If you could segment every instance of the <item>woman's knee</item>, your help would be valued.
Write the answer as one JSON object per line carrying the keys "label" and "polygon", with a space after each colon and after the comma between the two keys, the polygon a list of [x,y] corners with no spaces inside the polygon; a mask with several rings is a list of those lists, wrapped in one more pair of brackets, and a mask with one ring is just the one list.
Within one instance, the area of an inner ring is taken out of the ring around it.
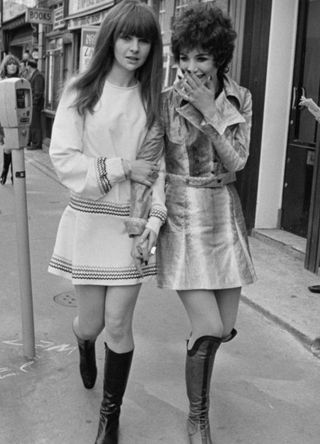
{"label": "woman's knee", "polygon": [[212,336],[220,338],[223,336],[224,327],[222,321],[215,321],[213,324],[212,322],[208,324],[208,331],[210,331],[209,335]]}
{"label": "woman's knee", "polygon": [[104,327],[104,321],[101,317],[97,318],[92,317],[89,319],[79,319],[79,331],[82,339],[88,339],[95,338],[100,334]]}
{"label": "woman's knee", "polygon": [[222,321],[219,319],[215,319],[214,321],[209,317],[206,319],[202,319],[201,322],[193,322],[192,325],[192,336],[197,336],[197,337],[209,335],[210,336],[219,337],[217,338],[223,337],[224,327]]}
{"label": "woman's knee", "polygon": [[106,318],[105,327],[106,335],[112,339],[112,341],[117,343],[120,342],[129,335],[131,335],[132,329],[131,325],[131,320],[127,319],[115,314],[106,313]]}

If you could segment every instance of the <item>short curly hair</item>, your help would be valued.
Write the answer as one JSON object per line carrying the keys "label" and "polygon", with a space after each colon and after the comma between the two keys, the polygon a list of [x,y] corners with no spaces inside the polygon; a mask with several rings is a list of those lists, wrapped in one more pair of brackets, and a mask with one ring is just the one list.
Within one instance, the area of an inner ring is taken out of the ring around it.
{"label": "short curly hair", "polygon": [[183,10],[182,14],[174,20],[171,41],[172,52],[176,62],[179,62],[180,52],[186,50],[192,50],[197,48],[201,48],[213,56],[214,61],[220,75],[228,71],[228,67],[232,59],[236,39],[237,35],[233,28],[230,17],[224,14],[222,10],[212,3],[202,3],[191,5]]}

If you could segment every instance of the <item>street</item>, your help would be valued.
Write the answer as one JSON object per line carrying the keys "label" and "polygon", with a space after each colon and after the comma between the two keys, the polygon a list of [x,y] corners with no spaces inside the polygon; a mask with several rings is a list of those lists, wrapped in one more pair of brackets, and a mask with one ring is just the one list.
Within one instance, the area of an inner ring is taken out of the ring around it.
{"label": "street", "polygon": [[[37,355],[35,360],[26,361],[22,355],[19,286],[16,264],[16,253],[13,193],[11,185],[0,188],[0,236],[0,298],[1,302],[0,323],[0,444],[93,444],[96,435],[102,390],[103,350],[103,336],[97,342],[98,378],[95,388],[90,391],[83,389],[78,372],[78,354],[71,330],[71,322],[76,312],[74,296],[70,283],[48,274],[46,270],[51,253],[60,215],[68,200],[68,191],[44,170],[35,167],[30,156],[27,160],[27,175],[30,240]],[[211,395],[212,410],[210,415],[215,444],[318,444],[320,432],[319,416],[320,410],[320,361],[287,332],[242,302],[237,325],[238,335],[233,342],[223,345],[217,355]],[[151,281],[143,286],[137,306],[134,325],[136,345],[132,369],[122,410],[120,444],[186,444],[185,423],[187,408],[184,380],[185,339],[188,334],[188,323],[182,305],[174,292],[158,290]]]}
{"label": "street", "polygon": [[[238,324],[239,335],[232,343],[224,345],[217,356],[211,400],[213,407],[210,415],[217,444],[247,443],[254,444],[315,444],[319,442],[320,381],[319,377],[320,361],[305,350],[292,337],[246,305],[242,304]],[[1,343],[1,366],[9,369],[12,375],[0,380],[1,388],[1,413],[0,425],[2,432],[1,444],[88,444],[94,442],[97,425],[102,385],[103,351],[102,337],[98,344],[99,377],[95,388],[88,392],[81,385],[77,367],[77,353],[69,325],[76,309],[52,307],[52,301],[48,298],[49,311],[53,312],[55,328],[50,327],[50,335],[38,332],[38,358],[35,363],[20,369],[23,362],[20,356],[21,347],[13,343]],[[182,444],[187,442],[184,429],[187,406],[184,388],[184,338],[187,332],[187,324],[182,307],[174,293],[160,291],[148,285],[143,288],[137,308],[135,322],[136,351],[121,418],[121,444]]]}

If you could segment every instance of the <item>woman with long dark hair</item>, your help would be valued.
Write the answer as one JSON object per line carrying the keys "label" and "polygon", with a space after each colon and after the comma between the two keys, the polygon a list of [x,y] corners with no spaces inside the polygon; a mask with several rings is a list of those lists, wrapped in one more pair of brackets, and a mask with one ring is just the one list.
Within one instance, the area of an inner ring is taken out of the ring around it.
{"label": "woman with long dark hair", "polygon": [[[100,419],[96,443],[117,444],[120,408],[125,390],[132,360],[134,346],[132,323],[134,310],[143,277],[135,267],[131,252],[134,239],[128,236],[126,225],[129,214],[131,186],[133,182],[138,182],[153,190],[152,207],[147,224],[155,238],[166,216],[163,192],[163,175],[158,162],[136,160],[137,151],[144,140],[148,130],[159,117],[162,63],[162,46],[159,26],[151,8],[145,4],[135,0],[124,0],[111,9],[102,23],[96,41],[91,63],[85,72],[76,77],[65,90],[61,98],[53,126],[50,154],[53,164],[62,183],[71,190],[71,199],[61,218],[54,250],[48,271],[72,280],[77,298],[78,313],[73,322],[73,330],[78,342],[80,354],[80,371],[85,387],[91,389],[96,379],[95,340],[105,326],[105,361],[103,398],[100,411]],[[150,260],[142,269],[147,277],[156,274],[155,264]]]}
{"label": "woman with long dark hair", "polygon": [[[14,55],[10,54],[5,56],[0,66],[0,79],[6,79],[11,78],[20,77],[20,62]],[[5,145],[5,134],[0,121],[0,145],[3,145],[3,167],[0,178],[0,182],[3,186],[6,182],[9,170],[11,164],[11,181],[13,184],[12,165],[12,155],[11,150],[6,150]]]}

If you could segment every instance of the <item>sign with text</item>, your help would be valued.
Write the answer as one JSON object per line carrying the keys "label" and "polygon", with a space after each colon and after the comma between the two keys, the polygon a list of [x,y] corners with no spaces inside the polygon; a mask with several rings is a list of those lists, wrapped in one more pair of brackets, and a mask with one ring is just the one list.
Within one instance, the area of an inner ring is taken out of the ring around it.
{"label": "sign with text", "polygon": [[87,27],[82,27],[81,34],[80,60],[80,66],[79,68],[80,72],[84,71],[88,66],[92,56],[94,48],[96,36],[99,29],[97,26],[85,26]]}
{"label": "sign with text", "polygon": [[50,9],[32,8],[27,8],[26,13],[26,22],[30,23],[45,24],[52,24],[53,20],[53,14],[51,10]]}
{"label": "sign with text", "polygon": [[107,8],[113,5],[114,4],[114,0],[69,0],[69,9],[68,7],[69,15],[71,16],[75,14],[83,13],[85,11],[96,10],[100,8]]}

